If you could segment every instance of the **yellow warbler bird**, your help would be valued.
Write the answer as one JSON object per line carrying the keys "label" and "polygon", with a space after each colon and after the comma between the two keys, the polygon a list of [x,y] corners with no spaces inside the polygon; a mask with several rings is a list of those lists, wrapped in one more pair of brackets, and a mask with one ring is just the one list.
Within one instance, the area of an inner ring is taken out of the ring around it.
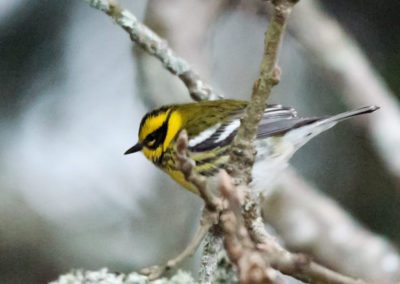
{"label": "yellow warbler bird", "polygon": [[[129,154],[141,151],[151,161],[184,187],[192,192],[197,193],[195,186],[186,180],[176,164],[176,140],[180,131],[186,129],[188,136],[188,150],[189,156],[195,163],[194,169],[198,174],[208,177],[213,177],[222,169],[226,168],[229,158],[229,148],[235,136],[240,125],[240,121],[248,102],[236,100],[217,100],[164,106],[148,113],[142,119],[139,130],[139,139],[136,145],[127,150],[124,154]],[[313,137],[332,127],[338,122],[357,115],[373,112],[379,108],[375,106],[369,106],[331,116],[319,117],[298,117],[295,109],[275,104],[271,104],[266,106],[263,116],[259,125],[255,143],[257,152],[255,164],[252,171],[253,178],[252,187],[263,191],[278,173],[287,166],[289,160],[296,151]]]}

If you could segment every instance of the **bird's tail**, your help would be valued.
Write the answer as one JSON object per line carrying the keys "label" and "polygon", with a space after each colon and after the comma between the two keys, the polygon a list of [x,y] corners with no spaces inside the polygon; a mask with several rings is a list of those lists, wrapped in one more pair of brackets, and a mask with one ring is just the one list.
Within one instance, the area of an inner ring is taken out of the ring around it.
{"label": "bird's tail", "polygon": [[336,123],[358,115],[366,114],[367,113],[371,113],[379,109],[379,107],[377,106],[367,106],[358,109],[345,112],[325,118],[320,119],[315,123],[321,125],[325,124]]}
{"label": "bird's tail", "polygon": [[329,129],[335,125],[339,122],[355,116],[373,112],[380,108],[376,106],[368,106],[357,109],[345,112],[335,115],[327,117],[323,117],[315,119],[314,122],[311,123],[288,132],[285,138],[292,143],[295,147],[296,150],[303,145],[311,139],[321,133]]}

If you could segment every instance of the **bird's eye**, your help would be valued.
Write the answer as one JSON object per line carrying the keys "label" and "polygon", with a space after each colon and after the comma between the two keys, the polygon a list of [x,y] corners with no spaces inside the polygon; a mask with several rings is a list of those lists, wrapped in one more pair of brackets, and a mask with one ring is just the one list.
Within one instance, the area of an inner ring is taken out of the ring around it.
{"label": "bird's eye", "polygon": [[152,134],[148,135],[145,140],[145,143],[146,145],[151,147],[152,145],[153,147],[156,142],[156,137],[153,132]]}

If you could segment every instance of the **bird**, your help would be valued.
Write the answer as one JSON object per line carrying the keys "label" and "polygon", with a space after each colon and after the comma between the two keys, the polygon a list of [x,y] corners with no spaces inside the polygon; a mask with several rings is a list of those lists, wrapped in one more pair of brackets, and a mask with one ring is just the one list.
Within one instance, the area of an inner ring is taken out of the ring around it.
{"label": "bird", "polygon": [[[229,150],[241,124],[241,120],[249,103],[241,100],[224,99],[212,101],[203,101],[191,103],[166,105],[151,111],[144,115],[140,124],[137,143],[126,151],[125,155],[142,151],[145,157],[166,173],[179,184],[193,193],[198,194],[196,186],[185,179],[185,176],[177,165],[177,137],[184,128],[188,136],[188,144],[187,149],[188,155],[194,162],[193,170],[199,175],[209,178],[216,177],[219,171],[227,168],[229,161]],[[287,166],[294,153],[311,139],[342,121],[352,117],[376,111],[380,107],[374,106],[368,106],[330,116],[308,117],[299,117],[295,109],[277,104],[267,104],[258,127],[255,142],[256,155],[252,173],[252,179],[251,186],[260,192],[265,190]]]}

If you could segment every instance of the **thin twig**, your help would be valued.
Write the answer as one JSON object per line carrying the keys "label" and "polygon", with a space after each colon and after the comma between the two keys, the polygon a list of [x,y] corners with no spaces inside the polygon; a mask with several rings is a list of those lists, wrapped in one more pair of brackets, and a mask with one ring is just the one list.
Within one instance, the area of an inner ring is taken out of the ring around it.
{"label": "thin twig", "polygon": [[264,54],[259,73],[259,77],[254,84],[250,102],[241,121],[241,125],[235,138],[231,148],[230,155],[231,162],[233,163],[229,169],[230,173],[235,179],[235,184],[248,184],[251,180],[251,172],[255,157],[255,151],[253,143],[256,137],[257,129],[265,108],[267,99],[271,92],[272,87],[276,85],[279,81],[280,73],[277,63],[279,49],[283,36],[283,32],[286,26],[287,20],[296,1],[286,0],[277,0],[272,1],[274,8],[274,14],[269,24],[268,29],[265,35],[264,50]]}
{"label": "thin twig", "polygon": [[186,130],[182,130],[179,134],[176,143],[178,167],[182,172],[185,176],[186,180],[194,184],[205,203],[206,208],[211,212],[220,212],[222,205],[220,201],[209,189],[207,183],[207,179],[203,176],[196,174],[194,170],[194,162],[187,156],[188,138]]}
{"label": "thin twig", "polygon": [[141,270],[142,274],[147,276],[151,280],[159,278],[166,272],[177,267],[185,260],[193,255],[211,228],[214,224],[215,220],[215,213],[204,209],[200,225],[194,236],[190,242],[180,254],[173,258],[169,260],[163,265],[157,265],[145,268]]}
{"label": "thin twig", "polygon": [[[280,70],[277,65],[279,50],[288,18],[297,0],[276,0],[272,2],[274,12],[265,35],[264,46],[264,54],[259,73],[259,77],[254,83],[252,95],[244,116],[241,121],[241,125],[231,147],[230,156],[231,165],[228,169],[229,173],[234,177],[236,185],[246,185],[250,183],[252,170],[255,159],[256,152],[253,143],[256,137],[258,125],[263,115],[267,100],[273,87],[279,82]],[[245,223],[253,240],[261,242],[265,235],[260,212],[259,200],[257,196],[253,196],[251,192],[247,191],[243,205],[243,211]]]}
{"label": "thin twig", "polygon": [[195,72],[185,60],[177,56],[168,45],[165,40],[162,39],[148,27],[140,22],[131,12],[125,9],[121,8],[115,0],[85,0],[89,5],[105,13],[113,18],[117,24],[123,28],[129,35],[132,41],[142,48],[142,49],[160,60],[164,67],[172,73],[180,78],[187,88],[192,98],[197,101],[208,99],[216,99],[220,98],[220,95],[216,94],[210,86],[201,80],[197,73]]}
{"label": "thin twig", "polygon": [[293,254],[285,251],[285,257],[273,256],[272,259],[270,255],[266,256],[271,260],[271,264],[274,268],[287,275],[289,275],[297,279],[310,283],[318,283],[341,284],[361,284],[365,283],[362,279],[354,279],[336,272],[318,264],[312,261],[306,256],[299,254]]}

